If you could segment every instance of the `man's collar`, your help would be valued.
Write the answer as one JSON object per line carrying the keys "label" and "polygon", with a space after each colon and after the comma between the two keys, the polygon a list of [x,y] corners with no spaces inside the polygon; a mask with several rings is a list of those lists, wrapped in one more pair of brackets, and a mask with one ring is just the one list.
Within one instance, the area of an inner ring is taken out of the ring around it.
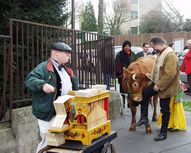
{"label": "man's collar", "polygon": [[51,58],[52,61],[54,66],[58,67],[58,69],[60,72],[62,68],[65,68],[64,65],[60,64],[58,61],[53,58]]}
{"label": "man's collar", "polygon": [[160,52],[160,54],[167,48],[169,47],[167,46],[165,46]]}
{"label": "man's collar", "polygon": [[58,70],[61,71],[63,67],[65,69],[64,65],[59,64],[61,65],[58,66]]}

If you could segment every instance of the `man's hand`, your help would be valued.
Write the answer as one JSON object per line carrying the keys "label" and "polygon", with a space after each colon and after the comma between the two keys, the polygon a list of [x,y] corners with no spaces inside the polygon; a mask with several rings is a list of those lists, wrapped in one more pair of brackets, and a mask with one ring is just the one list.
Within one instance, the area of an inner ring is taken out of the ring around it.
{"label": "man's hand", "polygon": [[145,73],[146,77],[150,79],[151,78],[151,74],[147,73]]}
{"label": "man's hand", "polygon": [[153,89],[157,92],[159,91],[159,87],[158,89],[157,85],[154,85]]}
{"label": "man's hand", "polygon": [[55,88],[51,85],[46,83],[46,84],[43,85],[42,89],[44,92],[48,94],[49,93],[55,92]]}
{"label": "man's hand", "polygon": [[155,84],[154,80],[151,78],[151,74],[147,73],[145,73],[146,77]]}

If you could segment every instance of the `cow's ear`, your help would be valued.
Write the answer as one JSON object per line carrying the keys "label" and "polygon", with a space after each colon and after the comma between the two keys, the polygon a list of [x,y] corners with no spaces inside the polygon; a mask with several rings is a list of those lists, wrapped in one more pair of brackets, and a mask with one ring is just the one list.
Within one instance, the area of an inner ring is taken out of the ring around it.
{"label": "cow's ear", "polygon": [[127,72],[128,74],[128,71],[124,66],[123,69],[123,73],[125,76]]}
{"label": "cow's ear", "polygon": [[127,70],[124,66],[123,68],[123,72],[127,71]]}

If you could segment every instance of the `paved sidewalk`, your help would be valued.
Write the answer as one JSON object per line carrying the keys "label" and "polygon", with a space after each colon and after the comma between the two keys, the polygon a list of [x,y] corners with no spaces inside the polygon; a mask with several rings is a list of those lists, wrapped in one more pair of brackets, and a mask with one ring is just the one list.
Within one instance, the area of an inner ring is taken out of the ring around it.
{"label": "paved sidewalk", "polygon": [[[168,136],[166,140],[162,141],[158,141],[158,142],[154,141],[154,137],[159,133],[160,127],[161,126],[156,125],[156,122],[154,122],[150,121],[153,132],[152,134],[146,134],[144,126],[138,127],[137,128],[135,132],[132,132],[128,131],[130,124],[131,120],[131,116],[130,109],[126,108],[123,115],[119,116],[112,120],[112,129],[116,131],[118,135],[116,139],[112,141],[115,147],[116,147],[117,153],[191,153],[191,113],[189,112],[185,112],[187,123],[187,130],[185,131],[173,132],[168,132]],[[140,116],[139,111],[140,113],[140,109],[138,106],[137,116],[137,120],[138,120]],[[190,101],[191,101],[191,97],[187,96],[184,97]],[[149,112],[151,113],[152,111],[151,105],[150,108]],[[151,114],[150,115],[149,117],[151,121]]]}

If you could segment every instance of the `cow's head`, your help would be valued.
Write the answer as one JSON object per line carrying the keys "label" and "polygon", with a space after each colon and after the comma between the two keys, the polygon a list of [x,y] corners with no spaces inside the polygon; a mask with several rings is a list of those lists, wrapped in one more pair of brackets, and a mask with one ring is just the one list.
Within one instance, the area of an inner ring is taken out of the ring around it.
{"label": "cow's head", "polygon": [[130,98],[134,99],[133,100],[133,101],[140,102],[142,101],[142,92],[145,87],[150,83],[150,81],[144,73],[136,73],[128,71],[128,69],[124,68],[123,69],[123,76],[122,85],[125,92],[129,94]]}

